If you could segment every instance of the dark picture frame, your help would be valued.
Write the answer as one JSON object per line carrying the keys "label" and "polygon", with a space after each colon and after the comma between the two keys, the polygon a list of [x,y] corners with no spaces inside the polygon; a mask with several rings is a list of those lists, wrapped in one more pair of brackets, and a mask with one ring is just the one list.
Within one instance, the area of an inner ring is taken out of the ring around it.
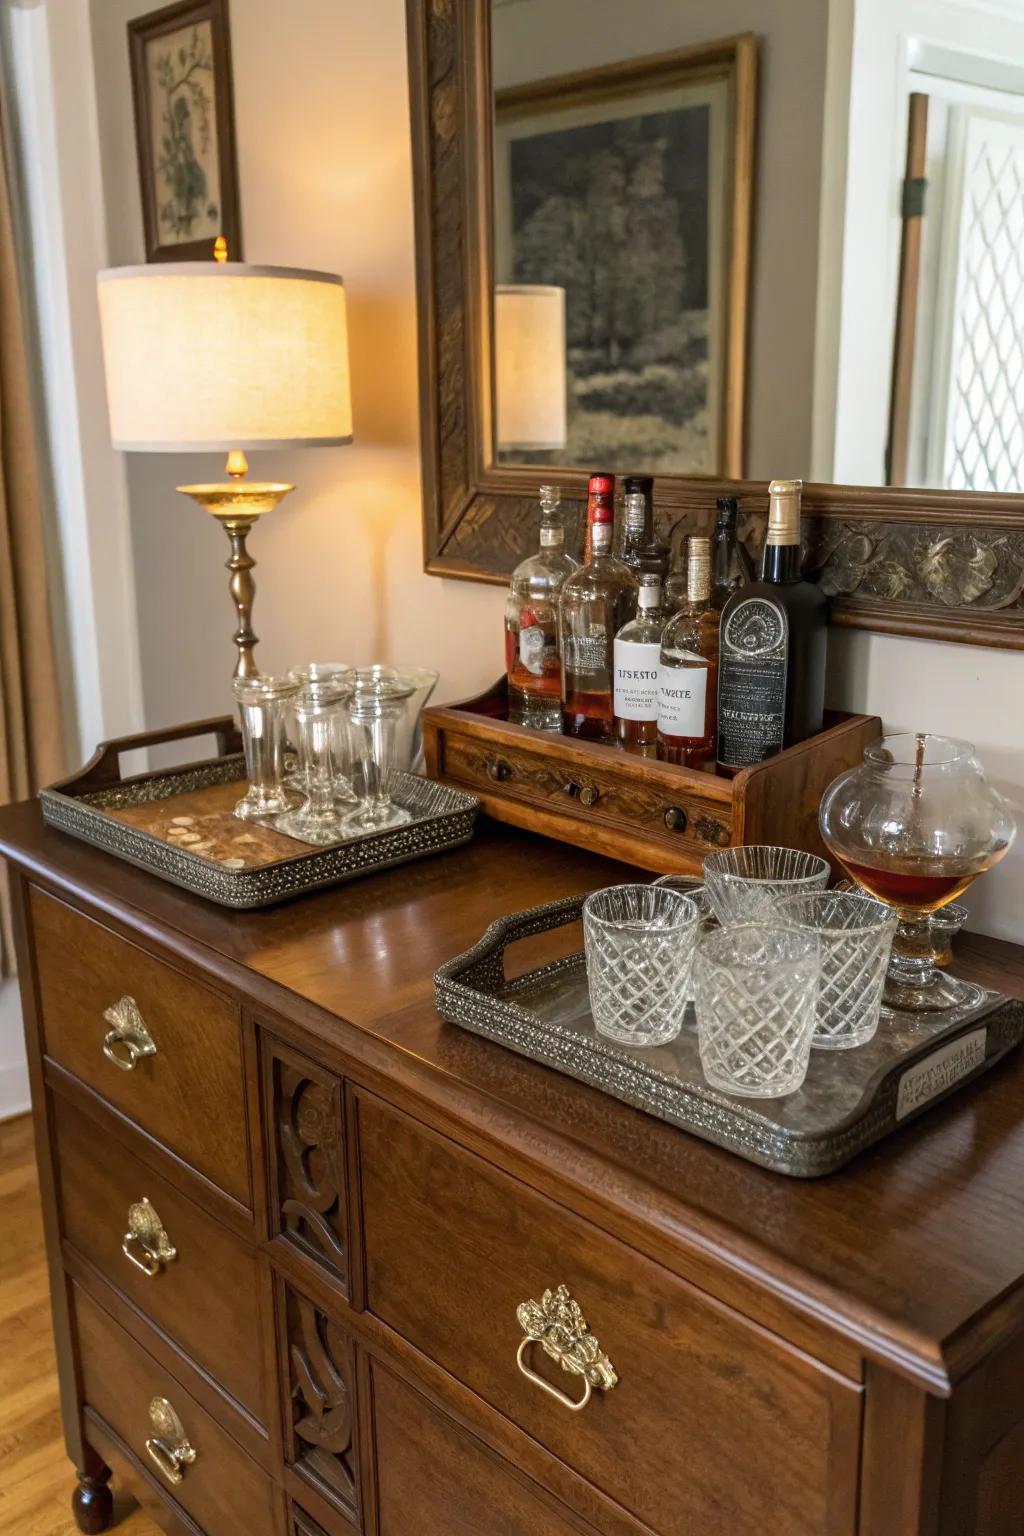
{"label": "dark picture frame", "polygon": [[181,0],[127,24],[146,254],[148,262],[211,259],[218,234],[226,238],[229,260],[242,260],[229,27],[228,0]]}

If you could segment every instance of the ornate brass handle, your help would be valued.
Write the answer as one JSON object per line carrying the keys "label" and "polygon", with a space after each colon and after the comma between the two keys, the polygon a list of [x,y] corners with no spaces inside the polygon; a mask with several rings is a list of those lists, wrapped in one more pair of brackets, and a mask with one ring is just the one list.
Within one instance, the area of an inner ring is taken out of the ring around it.
{"label": "ornate brass handle", "polygon": [[104,1012],[103,1019],[112,1026],[103,1040],[103,1052],[106,1058],[123,1071],[132,1071],[144,1057],[156,1054],[157,1047],[145,1024],[134,998],[126,995]]}
{"label": "ornate brass handle", "polygon": [[[164,1265],[174,1260],[176,1256],[176,1250],[171,1243],[155,1209],[146,1197],[130,1206],[128,1216],[128,1229],[122,1241],[122,1251],[130,1262],[150,1277],[154,1277],[161,1272]],[[141,1256],[136,1252],[136,1248],[141,1251]]]}
{"label": "ornate brass handle", "polygon": [[189,1442],[180,1418],[167,1399],[156,1396],[149,1405],[149,1417],[155,1433],[145,1441],[147,1453],[170,1484],[177,1485],[182,1482],[184,1475],[183,1468],[195,1462],[196,1452]]}
{"label": "ornate brass handle", "polygon": [[[610,1391],[618,1381],[617,1374],[594,1336],[589,1332],[581,1311],[565,1285],[559,1285],[555,1291],[545,1290],[540,1303],[530,1300],[518,1305],[516,1316],[525,1335],[519,1346],[516,1358],[519,1369],[527,1378],[572,1411],[580,1411],[588,1404],[594,1388]],[[584,1386],[582,1398],[574,1399],[551,1384],[529,1367],[525,1357],[532,1344],[537,1344],[568,1373],[582,1378]]]}
{"label": "ornate brass handle", "polygon": [[587,783],[581,783],[570,780],[563,785],[563,792],[571,798],[578,799],[584,807],[591,808],[596,805],[600,797],[600,791],[595,784]]}

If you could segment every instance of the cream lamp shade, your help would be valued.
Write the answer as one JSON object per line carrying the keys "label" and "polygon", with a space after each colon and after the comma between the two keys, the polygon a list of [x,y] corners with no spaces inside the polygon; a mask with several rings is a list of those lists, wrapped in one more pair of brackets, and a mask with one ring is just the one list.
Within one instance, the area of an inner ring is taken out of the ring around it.
{"label": "cream lamp shade", "polygon": [[131,451],[194,451],[341,445],[352,440],[345,290],[341,277],[319,272],[235,263],[164,263],[107,270],[99,274],[98,291],[112,441],[116,448]]}
{"label": "cream lamp shade", "polygon": [[496,448],[550,450],[567,445],[565,289],[554,286],[526,285],[500,285],[495,288],[494,314],[495,334]]}

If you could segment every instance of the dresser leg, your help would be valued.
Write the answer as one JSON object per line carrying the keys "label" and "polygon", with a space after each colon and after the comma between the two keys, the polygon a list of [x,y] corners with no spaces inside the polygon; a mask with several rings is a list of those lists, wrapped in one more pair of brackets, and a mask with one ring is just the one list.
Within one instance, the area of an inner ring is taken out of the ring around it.
{"label": "dresser leg", "polygon": [[85,1536],[98,1536],[110,1526],[113,1510],[113,1500],[109,1486],[110,1470],[101,1466],[97,1471],[89,1474],[79,1473],[77,1486],[71,1498],[72,1511],[79,1530]]}

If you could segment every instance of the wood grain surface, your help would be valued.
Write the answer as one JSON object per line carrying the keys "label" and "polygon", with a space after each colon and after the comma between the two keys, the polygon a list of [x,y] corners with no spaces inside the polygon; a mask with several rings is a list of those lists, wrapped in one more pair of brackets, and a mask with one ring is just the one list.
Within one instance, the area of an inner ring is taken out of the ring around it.
{"label": "wood grain surface", "polygon": [[[492,919],[511,910],[629,878],[629,867],[487,823],[464,849],[265,912],[237,914],[218,909],[43,826],[37,806],[21,805],[0,812],[0,846],[32,873],[189,964],[201,965],[219,984],[239,987],[280,1037],[400,1104],[415,1103],[419,1115],[629,1244],[795,1342],[840,1365],[856,1349],[940,1390],[1017,1322],[1024,1251],[1019,1195],[1024,1179],[1024,1061],[1018,1051],[980,1081],[825,1180],[802,1184],[770,1174],[437,1019],[431,977],[438,963],[474,943]],[[967,938],[958,951],[963,972],[1024,997],[1024,951],[993,940]],[[532,941],[523,963],[534,964],[567,938]]]}

